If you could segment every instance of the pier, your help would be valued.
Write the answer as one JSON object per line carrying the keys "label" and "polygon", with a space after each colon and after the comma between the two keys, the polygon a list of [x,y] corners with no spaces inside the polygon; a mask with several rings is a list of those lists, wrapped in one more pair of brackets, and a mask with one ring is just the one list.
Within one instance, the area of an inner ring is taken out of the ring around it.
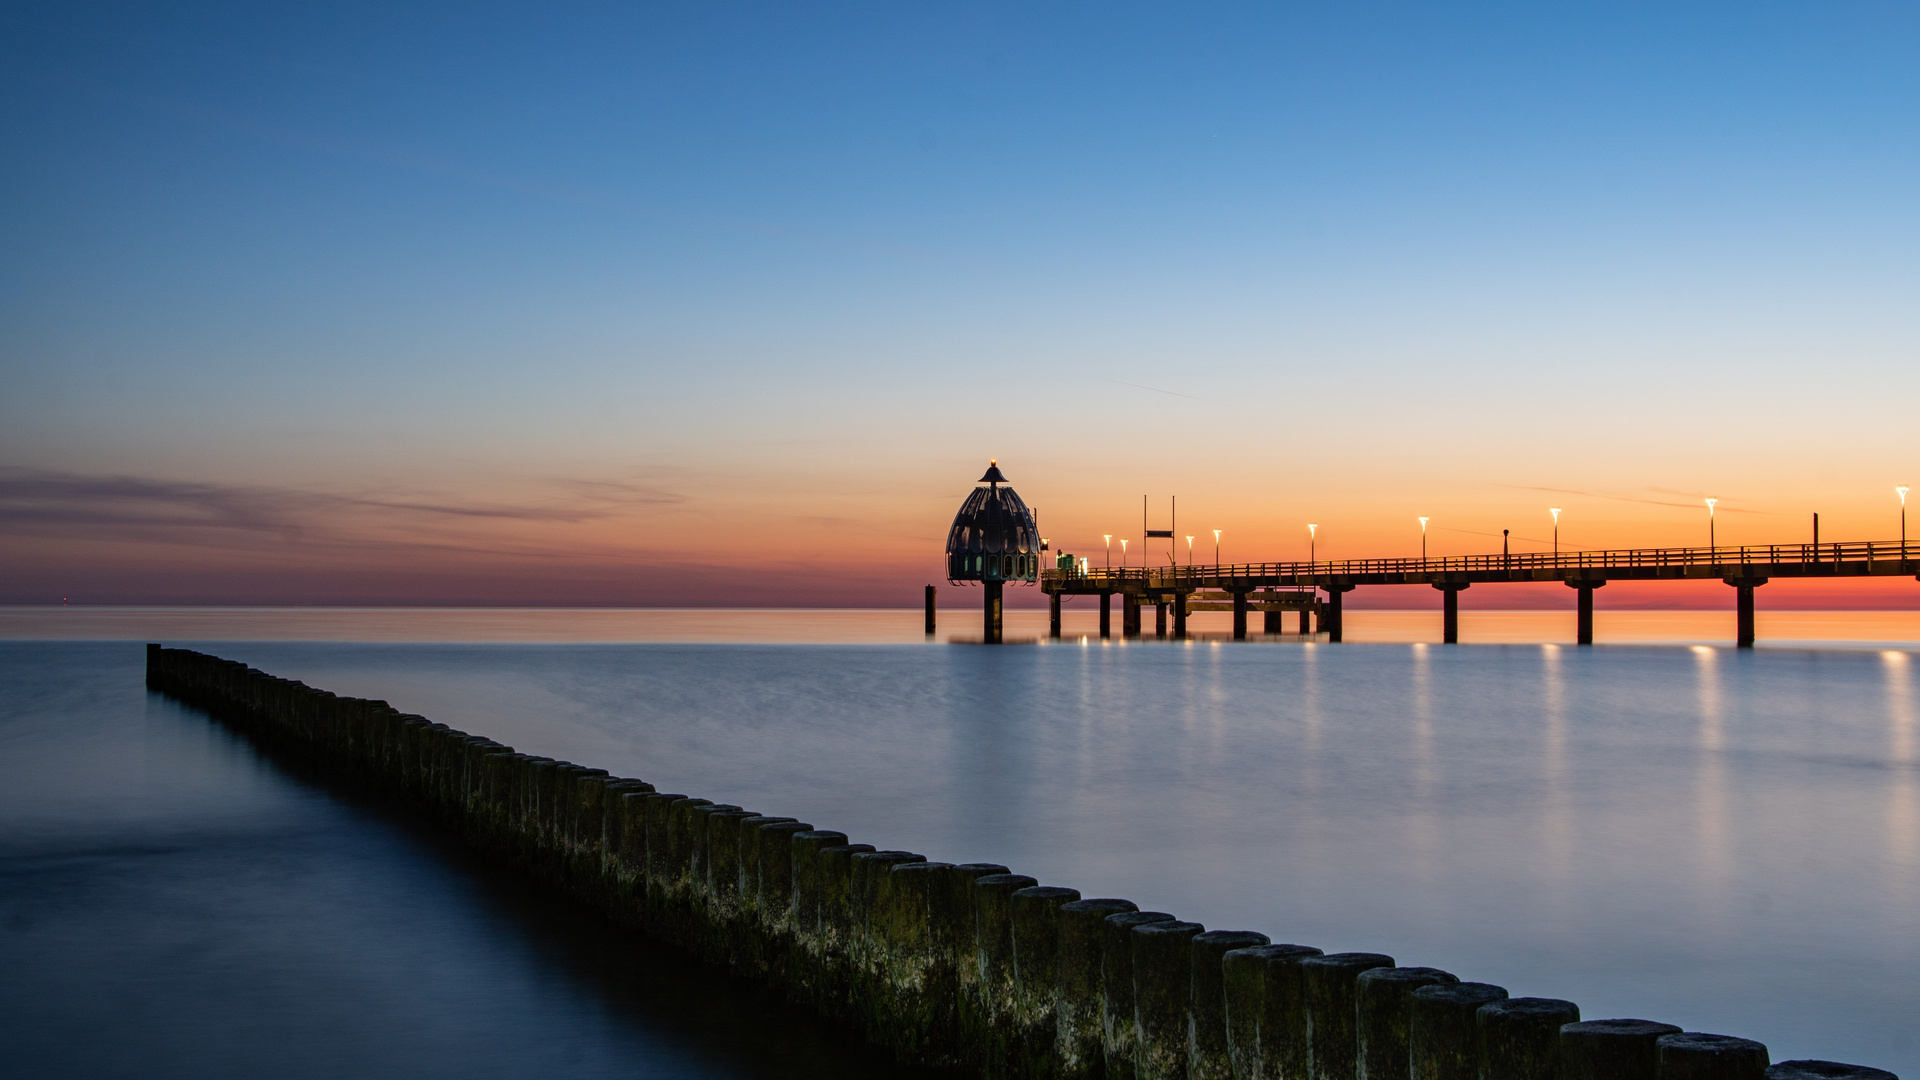
{"label": "pier", "polygon": [[1039,583],[1049,597],[1051,636],[1060,637],[1062,599],[1071,595],[1100,597],[1100,637],[1111,637],[1110,612],[1114,596],[1121,598],[1124,636],[1140,636],[1142,607],[1156,609],[1156,633],[1165,637],[1167,613],[1171,612],[1173,637],[1187,636],[1187,615],[1192,611],[1232,610],[1234,639],[1246,639],[1250,612],[1265,614],[1265,633],[1280,633],[1285,611],[1299,611],[1302,633],[1309,615],[1331,643],[1342,641],[1343,596],[1362,586],[1426,585],[1443,592],[1443,641],[1458,643],[1458,594],[1478,583],[1557,583],[1578,591],[1577,641],[1584,646],[1593,643],[1593,591],[1612,581],[1682,581],[1719,579],[1735,590],[1737,647],[1754,645],[1754,592],[1774,578],[1920,577],[1920,543],[1869,541],[1767,545],[1658,548],[1292,562],[1169,565],[1162,567],[1078,568],[1068,556],[1039,574]]}

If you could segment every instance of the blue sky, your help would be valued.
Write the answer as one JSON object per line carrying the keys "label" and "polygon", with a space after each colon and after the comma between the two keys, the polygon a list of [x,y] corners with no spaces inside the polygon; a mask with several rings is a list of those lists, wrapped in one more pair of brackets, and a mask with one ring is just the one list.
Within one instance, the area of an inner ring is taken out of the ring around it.
{"label": "blue sky", "polygon": [[[1533,510],[1538,486],[1592,493],[1591,544],[1688,543],[1694,517],[1651,507],[1713,493],[1796,538],[1810,508],[1874,536],[1916,450],[1920,15],[1904,5],[1054,6],[729,5],[570,7],[13,4],[0,23],[0,463],[31,488],[32,528],[0,539],[35,568],[0,585],[7,600],[150,556],[161,533],[177,570],[246,550],[262,580],[316,573],[313,553],[273,546],[323,529],[306,518],[260,534],[180,532],[166,501],[183,483],[318,500],[395,501],[563,515],[598,484],[637,492],[598,532],[473,533],[458,541],[489,559],[578,556],[602,565],[728,566],[778,543],[808,565],[839,558],[849,534],[890,572],[916,578],[982,458],[999,455],[1026,495],[1084,543],[1151,493],[1176,492],[1256,545],[1245,556],[1283,557],[1307,517],[1338,521],[1350,554],[1374,554],[1420,512],[1459,522],[1463,539]],[[338,524],[335,568],[411,565],[398,521]],[[101,526],[101,478],[170,484],[143,501],[147,532]]]}

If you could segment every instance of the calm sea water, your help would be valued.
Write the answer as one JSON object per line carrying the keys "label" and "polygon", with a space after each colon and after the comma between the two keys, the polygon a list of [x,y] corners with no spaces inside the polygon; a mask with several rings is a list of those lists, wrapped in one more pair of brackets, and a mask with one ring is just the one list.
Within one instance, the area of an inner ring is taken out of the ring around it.
{"label": "calm sea water", "polygon": [[[1161,643],[989,648],[950,644],[459,644],[256,641],[219,644],[215,651],[340,692],[375,696],[508,743],[948,860],[999,860],[1050,883],[1325,948],[1381,951],[1528,994],[1573,998],[1588,1017],[1637,1016],[1765,1040],[1777,1058],[1828,1056],[1920,1075],[1920,755],[1914,645],[1732,648],[1688,645]],[[198,716],[144,693],[133,643],[0,643],[0,1034],[36,1075],[454,1074],[783,1075],[876,1068],[793,1017],[655,955],[624,951],[589,922],[514,890],[405,824],[284,774]]]}

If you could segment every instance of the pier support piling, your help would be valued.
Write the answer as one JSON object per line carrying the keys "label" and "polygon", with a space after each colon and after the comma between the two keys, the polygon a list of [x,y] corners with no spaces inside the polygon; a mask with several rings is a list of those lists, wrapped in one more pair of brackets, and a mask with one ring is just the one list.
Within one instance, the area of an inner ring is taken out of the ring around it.
{"label": "pier support piling", "polygon": [[1003,583],[998,581],[983,582],[985,595],[984,602],[984,635],[986,643],[1000,643],[1002,639],[1002,599]]}
{"label": "pier support piling", "polygon": [[1331,584],[1321,586],[1328,594],[1323,606],[1321,618],[1322,629],[1326,631],[1329,643],[1340,643],[1343,639],[1343,595],[1356,587],[1350,584]]}
{"label": "pier support piling", "polygon": [[1593,645],[1593,592],[1607,583],[1603,580],[1570,580],[1564,583],[1569,587],[1576,589],[1578,594],[1577,617],[1577,645]]}
{"label": "pier support piling", "polygon": [[1284,632],[1283,621],[1284,613],[1278,610],[1263,611],[1263,634],[1279,634]]}
{"label": "pier support piling", "polygon": [[1173,602],[1174,618],[1174,636],[1176,640],[1184,640],[1188,637],[1187,622],[1187,615],[1188,593],[1181,592],[1174,594]]}
{"label": "pier support piling", "polygon": [[1459,593],[1469,587],[1469,583],[1435,582],[1432,587],[1443,592],[1444,599],[1443,610],[1443,644],[1457,644],[1459,639],[1458,626],[1459,617],[1458,600]]}
{"label": "pier support piling", "polygon": [[1237,589],[1232,592],[1233,600],[1233,636],[1235,641],[1245,641],[1247,633],[1248,595],[1244,589]]}
{"label": "pier support piling", "polygon": [[1156,615],[1156,638],[1163,640],[1167,637],[1168,629],[1167,621],[1168,611],[1168,603],[1163,599],[1155,603]]}
{"label": "pier support piling", "polygon": [[1112,593],[1103,592],[1099,594],[1100,600],[1099,625],[1099,637],[1104,640],[1111,638],[1111,607]]}
{"label": "pier support piling", "polygon": [[930,584],[925,587],[925,634],[932,635],[936,632],[936,587]]}
{"label": "pier support piling", "polygon": [[1049,637],[1056,640],[1062,638],[1062,594],[1056,592],[1049,595],[1050,613]]}
{"label": "pier support piling", "polygon": [[1736,644],[1737,648],[1752,648],[1755,641],[1755,622],[1754,589],[1766,584],[1768,579],[1763,577],[1725,577],[1724,582],[1737,590],[1736,608],[1737,612]]}
{"label": "pier support piling", "polygon": [[1142,632],[1141,601],[1138,593],[1122,593],[1123,607],[1123,636],[1127,638],[1139,638]]}
{"label": "pier support piling", "polygon": [[1312,630],[1311,620],[1312,614],[1310,610],[1306,608],[1302,608],[1299,612],[1298,625],[1299,633],[1303,635],[1311,634]]}

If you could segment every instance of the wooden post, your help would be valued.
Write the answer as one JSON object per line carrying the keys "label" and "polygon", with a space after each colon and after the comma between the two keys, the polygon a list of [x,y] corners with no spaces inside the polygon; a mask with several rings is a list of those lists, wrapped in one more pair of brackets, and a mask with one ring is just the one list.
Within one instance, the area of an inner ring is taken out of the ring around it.
{"label": "wooden post", "polygon": [[1141,599],[1138,593],[1128,592],[1122,594],[1123,606],[1123,635],[1128,638],[1136,638],[1140,636],[1142,627],[1141,610]]}
{"label": "wooden post", "polygon": [[1102,640],[1111,639],[1111,602],[1112,594],[1107,592],[1101,592],[1100,599],[1099,635]]}
{"label": "wooden post", "polygon": [[1168,625],[1167,627],[1168,605],[1164,598],[1155,602],[1156,614],[1156,638],[1164,640],[1167,636]]}
{"label": "wooden post", "polygon": [[936,587],[929,583],[925,588],[925,634],[930,635],[935,634],[936,620]]}
{"label": "wooden post", "polygon": [[1176,592],[1173,597],[1174,625],[1174,636],[1176,640],[1184,640],[1188,637],[1187,622],[1188,613],[1187,608],[1189,593],[1183,592]]}
{"label": "wooden post", "polygon": [[1058,592],[1050,594],[1050,639],[1060,639],[1062,635],[1062,596]]}

